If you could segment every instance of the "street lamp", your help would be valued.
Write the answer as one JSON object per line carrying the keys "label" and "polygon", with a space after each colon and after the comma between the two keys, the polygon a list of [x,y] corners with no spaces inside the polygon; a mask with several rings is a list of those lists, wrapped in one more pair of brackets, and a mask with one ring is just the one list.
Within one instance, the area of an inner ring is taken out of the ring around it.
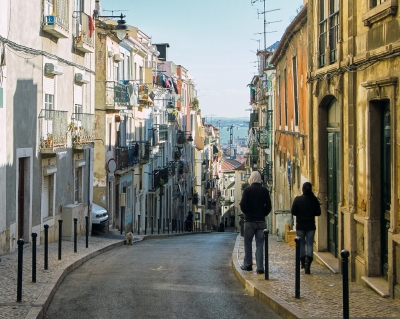
{"label": "street lamp", "polygon": [[117,20],[117,25],[115,28],[117,35],[117,36],[121,41],[125,38],[128,27],[125,25],[126,21],[122,19],[125,17],[121,12],[120,19],[121,20]]}
{"label": "street lamp", "polygon": [[172,114],[175,109],[175,107],[173,103],[171,102],[173,101],[169,101],[166,107],[167,112],[170,114]]}
{"label": "street lamp", "polygon": [[114,28],[116,34],[119,40],[121,40],[121,41],[125,38],[128,27],[124,24],[126,24],[126,22],[123,18],[127,17],[121,13],[121,15],[119,16],[97,16],[97,18],[119,18],[121,19],[117,20],[117,24]]}

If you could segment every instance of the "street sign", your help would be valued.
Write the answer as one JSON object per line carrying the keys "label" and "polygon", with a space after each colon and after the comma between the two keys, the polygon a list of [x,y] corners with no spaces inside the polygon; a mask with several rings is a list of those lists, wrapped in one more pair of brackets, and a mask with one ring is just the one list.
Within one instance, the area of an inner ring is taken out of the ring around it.
{"label": "street sign", "polygon": [[115,180],[115,178],[114,173],[109,173],[108,176],[108,181],[110,182],[114,182]]}
{"label": "street sign", "polygon": [[115,159],[113,158],[112,158],[108,161],[107,166],[107,168],[109,173],[113,173],[115,172],[117,168],[117,164]]}

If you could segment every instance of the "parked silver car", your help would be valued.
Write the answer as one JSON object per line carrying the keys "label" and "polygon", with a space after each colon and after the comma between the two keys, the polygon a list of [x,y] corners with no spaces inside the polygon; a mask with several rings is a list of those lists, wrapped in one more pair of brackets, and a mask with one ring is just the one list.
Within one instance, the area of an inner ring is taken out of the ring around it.
{"label": "parked silver car", "polygon": [[91,217],[92,222],[92,226],[99,226],[101,227],[106,225],[108,221],[108,213],[106,209],[96,204],[92,204]]}

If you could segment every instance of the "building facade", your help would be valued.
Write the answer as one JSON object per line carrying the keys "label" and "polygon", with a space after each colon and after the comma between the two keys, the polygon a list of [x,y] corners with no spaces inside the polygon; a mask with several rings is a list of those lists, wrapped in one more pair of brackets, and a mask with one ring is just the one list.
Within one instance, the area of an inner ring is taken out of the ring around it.
{"label": "building facade", "polygon": [[[2,127],[6,133],[1,146],[3,159],[1,172],[2,177],[1,195],[4,199],[0,207],[0,252],[14,251],[17,247],[17,240],[22,239],[29,244],[32,232],[38,233],[39,243],[43,243],[44,226],[48,225],[49,241],[55,241],[61,219],[63,223],[63,239],[71,240],[73,218],[78,217],[78,232],[82,233],[85,228],[85,216],[89,214],[90,203],[92,202],[92,180],[94,99],[94,39],[96,35],[91,14],[95,8],[95,1],[38,1],[21,4],[9,4],[2,0],[2,21],[0,25],[1,69],[1,77],[7,76],[6,81],[1,80],[1,110],[4,114],[5,123]],[[32,32],[21,32],[17,25],[11,22],[18,18],[23,20],[26,27]],[[8,21],[6,29],[4,21]]]}
{"label": "building facade", "polygon": [[312,109],[310,131],[312,138],[309,153],[315,155],[309,169],[310,176],[322,201],[323,213],[318,221],[318,234],[316,244],[319,251],[326,251],[338,258],[342,249],[350,250],[351,278],[356,281],[364,281],[376,290],[379,283],[387,295],[399,297],[400,254],[399,225],[399,130],[397,123],[399,119],[398,76],[400,39],[398,31],[400,20],[397,1],[367,1],[331,1],[329,5],[319,1],[309,1],[308,8],[309,34],[308,32],[310,54],[308,60],[310,73],[308,77],[309,89],[309,102]]}

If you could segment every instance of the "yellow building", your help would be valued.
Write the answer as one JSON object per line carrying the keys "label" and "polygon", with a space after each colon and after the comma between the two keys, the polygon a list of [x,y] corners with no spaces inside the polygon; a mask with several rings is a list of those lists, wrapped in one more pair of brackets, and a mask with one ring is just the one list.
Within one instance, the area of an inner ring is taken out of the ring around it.
{"label": "yellow building", "polygon": [[400,131],[397,125],[400,119],[398,79],[400,63],[400,37],[399,26],[400,20],[397,1],[378,1],[374,0],[352,1],[332,1],[308,0],[308,74],[309,104],[311,108],[309,132],[310,136],[309,151],[310,160],[308,170],[309,180],[315,185],[314,189],[322,204],[322,214],[318,219],[316,241],[317,257],[339,271],[340,252],[344,249],[350,251],[350,279],[360,282],[364,281],[383,296],[400,297],[400,266],[399,203],[400,193],[399,172],[400,162],[399,145]]}

